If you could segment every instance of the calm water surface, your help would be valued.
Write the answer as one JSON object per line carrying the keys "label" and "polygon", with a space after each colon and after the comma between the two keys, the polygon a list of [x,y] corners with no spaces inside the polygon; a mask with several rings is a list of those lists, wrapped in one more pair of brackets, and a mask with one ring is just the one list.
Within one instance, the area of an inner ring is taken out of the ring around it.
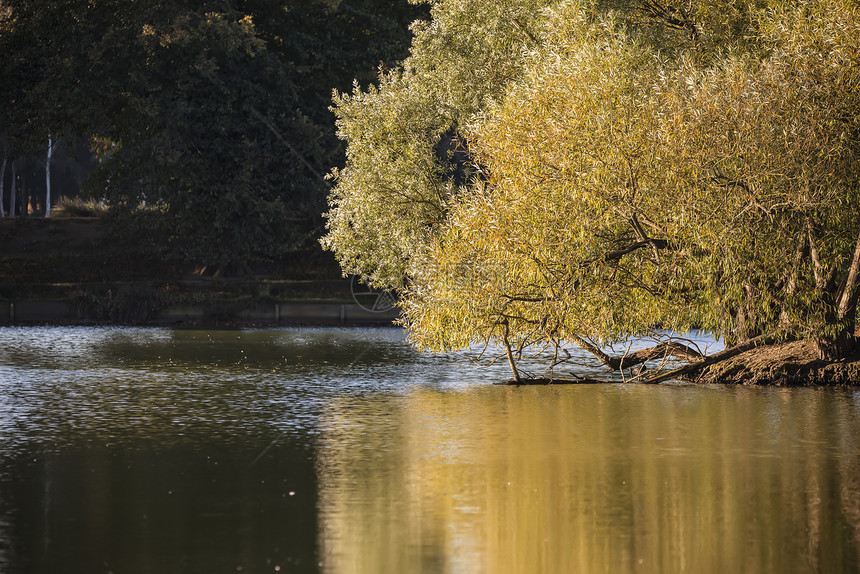
{"label": "calm water surface", "polygon": [[396,329],[310,329],[203,331],[138,328],[0,328],[0,573],[144,573],[291,572],[376,574],[443,573],[727,573],[858,572],[860,560],[860,393],[846,390],[776,389],[622,384],[517,388],[490,385],[509,376],[503,365],[477,366],[469,353],[433,357],[413,352]]}

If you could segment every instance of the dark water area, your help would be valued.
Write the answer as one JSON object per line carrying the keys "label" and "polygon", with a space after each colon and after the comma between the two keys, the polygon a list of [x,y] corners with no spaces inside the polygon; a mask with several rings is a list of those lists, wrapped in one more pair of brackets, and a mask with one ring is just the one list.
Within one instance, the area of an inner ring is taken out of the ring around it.
{"label": "dark water area", "polygon": [[[860,393],[854,390],[745,388],[623,384],[510,388],[490,384],[508,378],[505,365],[479,366],[476,352],[424,356],[411,349],[398,329],[301,329],[206,331],[141,328],[0,327],[0,573],[167,573],[228,572],[389,573],[678,572],[860,572]],[[599,368],[583,359],[582,373]]]}

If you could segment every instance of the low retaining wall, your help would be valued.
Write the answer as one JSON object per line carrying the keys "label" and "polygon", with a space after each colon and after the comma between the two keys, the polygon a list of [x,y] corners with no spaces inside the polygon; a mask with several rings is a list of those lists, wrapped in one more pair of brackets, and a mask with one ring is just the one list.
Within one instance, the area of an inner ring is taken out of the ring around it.
{"label": "low retaining wall", "polygon": [[[399,310],[395,308],[384,311],[371,311],[357,304],[287,302],[281,303],[260,303],[245,307],[224,309],[211,306],[199,306],[187,305],[168,307],[159,312],[150,320],[133,322],[157,325],[192,323],[212,323],[235,322],[285,324],[391,324],[399,315]],[[17,301],[13,302],[0,302],[0,324],[92,322],[97,318],[79,315],[71,303],[63,301]]]}

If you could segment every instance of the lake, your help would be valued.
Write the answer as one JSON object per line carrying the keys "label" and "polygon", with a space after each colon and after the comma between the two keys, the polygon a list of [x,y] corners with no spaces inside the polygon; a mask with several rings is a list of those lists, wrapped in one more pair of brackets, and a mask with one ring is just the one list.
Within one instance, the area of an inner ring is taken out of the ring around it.
{"label": "lake", "polygon": [[[0,572],[5,573],[436,573],[772,573],[860,571],[860,392],[852,390],[758,388],[672,384],[648,386],[625,383],[520,387],[492,385],[510,377],[504,362],[483,366],[476,351],[440,355],[418,354],[395,328],[301,328],[246,330],[188,330],[112,327],[0,327]],[[583,357],[579,372],[600,369]]]}

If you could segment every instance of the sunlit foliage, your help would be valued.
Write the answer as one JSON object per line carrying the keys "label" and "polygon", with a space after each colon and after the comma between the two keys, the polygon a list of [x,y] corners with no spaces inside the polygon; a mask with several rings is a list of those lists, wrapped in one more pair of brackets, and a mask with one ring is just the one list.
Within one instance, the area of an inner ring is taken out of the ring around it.
{"label": "sunlit foliage", "polygon": [[403,279],[414,272],[415,256],[423,251],[447,216],[448,206],[460,196],[452,174],[452,150],[439,144],[467,131],[473,118],[493,99],[501,97],[506,86],[520,75],[527,48],[539,45],[545,6],[556,3],[548,0],[508,0],[501,2],[461,0],[431,3],[431,22],[418,21],[413,26],[414,38],[411,55],[399,70],[382,73],[379,89],[362,90],[358,86],[351,94],[337,93],[334,99],[340,136],[347,141],[347,166],[333,173],[336,186],[330,198],[329,231],[323,244],[337,254],[345,272],[363,275],[377,286],[404,286]]}
{"label": "sunlit foliage", "polygon": [[[461,97],[456,127],[466,135],[480,178],[433,201],[441,215],[432,221],[399,217],[385,201],[364,201],[380,190],[371,179],[355,186],[365,153],[345,129],[350,148],[349,184],[340,184],[334,198],[328,243],[351,268],[402,290],[407,326],[418,345],[441,349],[499,339],[516,347],[573,340],[586,346],[617,341],[658,328],[684,330],[696,326],[725,337],[729,345],[759,338],[809,337],[818,342],[823,356],[836,357],[850,350],[856,313],[860,223],[858,151],[860,147],[860,20],[851,0],[818,0],[760,6],[729,2],[695,2],[686,7],[649,2],[609,6],[586,2],[544,6],[519,50],[503,45],[519,64],[509,72],[503,88],[482,91],[461,77],[460,93],[473,88],[475,98]],[[342,211],[345,204],[374,222],[389,218],[383,232],[399,226],[421,239],[390,251],[402,259],[400,282],[383,272],[377,253],[392,246],[379,231],[366,234]],[[395,147],[388,148],[387,177],[395,191],[402,161],[415,165]],[[451,80],[444,66],[419,83],[444,85]],[[428,43],[416,41],[413,53],[427,59]],[[423,132],[428,149],[443,128]],[[342,125],[357,121],[340,104]],[[399,99],[383,87],[377,102],[387,109],[384,97]],[[427,189],[439,181],[426,169]],[[435,12],[458,4],[438,2]],[[413,87],[407,77],[399,90]],[[429,119],[440,116],[424,107]]]}

